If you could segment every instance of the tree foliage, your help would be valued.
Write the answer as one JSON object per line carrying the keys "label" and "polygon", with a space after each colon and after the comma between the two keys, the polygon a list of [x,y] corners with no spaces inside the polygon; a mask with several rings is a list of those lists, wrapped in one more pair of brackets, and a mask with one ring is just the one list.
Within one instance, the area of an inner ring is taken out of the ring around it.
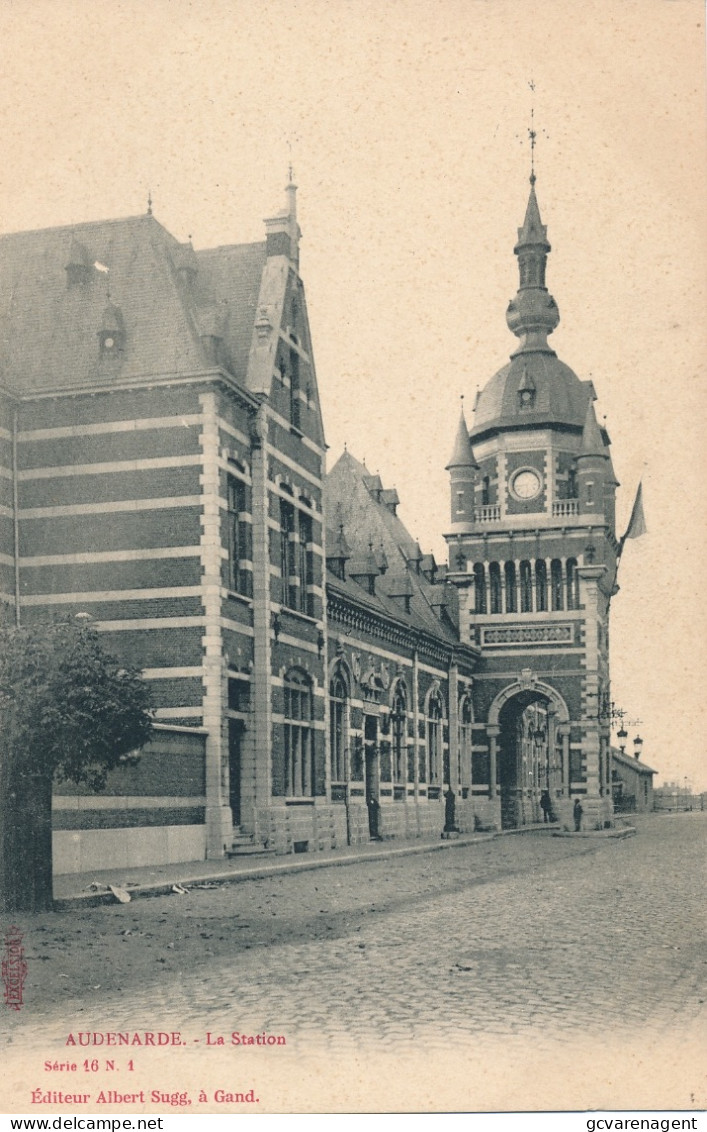
{"label": "tree foliage", "polygon": [[148,687],[136,669],[127,668],[103,650],[98,632],[90,624],[77,620],[9,628],[0,631],[0,705],[3,709],[5,740],[11,754],[25,764],[24,770],[34,776],[67,779],[98,789],[104,787],[108,771],[116,767],[127,753],[143,746],[149,740],[152,729]]}
{"label": "tree foliage", "polygon": [[108,773],[148,741],[153,730],[148,687],[137,670],[126,667],[104,651],[98,632],[83,619],[0,629],[0,911],[38,911],[52,908],[52,781],[67,780],[98,790],[105,785]]}

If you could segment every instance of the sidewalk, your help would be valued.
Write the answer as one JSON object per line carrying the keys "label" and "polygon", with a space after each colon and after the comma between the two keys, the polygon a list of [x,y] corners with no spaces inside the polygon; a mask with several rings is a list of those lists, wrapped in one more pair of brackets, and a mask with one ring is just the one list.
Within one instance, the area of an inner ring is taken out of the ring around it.
{"label": "sidewalk", "polygon": [[[422,838],[411,841],[371,842],[330,851],[281,856],[251,856],[209,861],[205,860],[167,865],[138,867],[59,875],[54,877],[54,900],[57,908],[86,907],[115,902],[116,898],[107,886],[112,885],[128,892],[132,898],[162,895],[171,891],[174,885],[189,886],[227,884],[288,873],[295,873],[327,867],[350,865],[365,861],[387,859],[461,847],[493,840],[502,834],[491,832],[463,835],[451,840],[437,838]],[[534,826],[523,832],[534,832],[544,827]],[[549,833],[551,826],[544,829]]]}
{"label": "sidewalk", "polygon": [[54,901],[57,908],[88,907],[117,902],[108,885],[124,889],[132,898],[167,894],[177,885],[187,888],[191,886],[227,884],[288,873],[297,873],[321,868],[356,864],[360,862],[414,855],[482,843],[501,837],[542,833],[556,837],[614,839],[621,839],[635,834],[636,829],[623,822],[620,826],[607,830],[576,833],[562,830],[555,824],[538,823],[512,829],[464,835],[448,840],[435,836],[406,841],[370,842],[329,851],[280,856],[258,855],[130,868],[120,868],[54,876]]}

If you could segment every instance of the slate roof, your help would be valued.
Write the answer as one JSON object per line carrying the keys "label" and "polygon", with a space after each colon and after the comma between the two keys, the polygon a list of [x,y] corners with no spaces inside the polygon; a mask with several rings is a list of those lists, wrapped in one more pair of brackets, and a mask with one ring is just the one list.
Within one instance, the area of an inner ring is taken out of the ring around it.
{"label": "slate roof", "polygon": [[[431,556],[422,557],[419,546],[406,529],[399,517],[372,496],[369,488],[377,478],[372,476],[365,466],[346,451],[327,475],[325,483],[325,503],[328,513],[342,523],[346,541],[352,549],[352,559],[348,565],[346,582],[329,575],[326,583],[334,590],[408,625],[412,629],[422,630],[446,644],[460,644],[453,624],[447,624],[435,614],[434,607],[445,606],[453,617],[454,594],[447,593],[451,587],[431,584],[412,563],[430,563]],[[386,571],[375,578],[375,595],[369,594],[364,587],[352,579],[355,561],[364,561],[371,556],[371,545],[373,554],[379,562],[384,558],[387,566]],[[404,598],[409,600],[409,613],[405,609]]]}
{"label": "slate roof", "polygon": [[[581,381],[573,371],[550,351],[539,351],[515,356],[509,363],[496,373],[482,390],[475,405],[474,424],[470,434],[472,443],[491,430],[510,428],[555,425],[570,426],[580,430],[584,427],[588,403],[595,397],[592,381]],[[531,409],[521,409],[518,394],[521,383],[531,379],[535,390],[535,403]]]}
{"label": "slate roof", "polygon": [[625,766],[634,772],[652,775],[660,772],[651,768],[636,758],[621,752],[618,748],[611,746],[611,756],[612,760]]}
{"label": "slate roof", "polygon": [[[219,328],[224,338],[223,361],[244,384],[255,310],[265,256],[265,243],[224,247],[194,254],[188,245],[181,245],[152,215],[146,215],[0,236],[0,383],[21,394],[104,384],[113,377],[128,380],[151,375],[196,373],[214,365],[201,336]],[[121,313],[125,334],[124,347],[117,358],[101,360],[98,337],[109,302]]]}
{"label": "slate roof", "polygon": [[208,303],[219,299],[228,306],[228,319],[224,329],[224,340],[233,372],[245,385],[248,363],[248,359],[263,268],[266,260],[266,245],[264,241],[260,243],[220,247],[197,252],[199,271],[197,282],[199,300]]}

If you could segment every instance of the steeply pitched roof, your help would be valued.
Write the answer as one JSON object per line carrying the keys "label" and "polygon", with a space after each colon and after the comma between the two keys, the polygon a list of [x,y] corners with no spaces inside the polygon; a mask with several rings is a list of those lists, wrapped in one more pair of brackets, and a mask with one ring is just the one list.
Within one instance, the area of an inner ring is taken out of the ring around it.
{"label": "steeply pitched roof", "polygon": [[588,402],[579,456],[585,456],[596,455],[604,457],[608,457],[601,431],[598,424],[592,401]]}
{"label": "steeply pitched roof", "polygon": [[550,247],[547,241],[547,227],[542,223],[535,188],[535,179],[531,176],[531,186],[523,226],[518,229],[518,240],[517,247],[523,247],[529,245],[536,245],[549,251]]}
{"label": "steeply pitched roof", "polygon": [[[343,524],[346,540],[352,548],[352,561],[347,572],[353,576],[353,560],[371,558],[371,548],[378,563],[385,560],[386,570],[375,579],[375,595],[366,594],[366,601],[400,620],[437,637],[446,643],[457,643],[458,639],[450,624],[445,624],[433,611],[447,604],[436,599],[445,590],[443,586],[434,587],[418,569],[423,559],[419,546],[406,529],[400,518],[378,499],[377,490],[380,480],[346,450],[325,478],[325,501],[327,510]],[[331,583],[344,592],[348,590],[358,598],[365,591],[354,582],[336,580]]]}
{"label": "steeply pitched roof", "polygon": [[[265,244],[243,245],[190,255],[187,264],[183,246],[153,217],[143,216],[0,236],[0,382],[20,393],[91,386],[119,376],[121,380],[161,374],[183,374],[201,371],[214,362],[201,340],[217,326],[224,339],[223,361],[244,382],[256,303],[265,255]],[[103,362],[98,337],[108,303],[119,310],[124,325],[124,342],[118,356]]]}
{"label": "steeply pitched roof", "polygon": [[220,300],[227,305],[228,318],[224,328],[224,341],[231,363],[230,367],[238,379],[245,383],[252,335],[263,268],[266,260],[266,244],[261,243],[227,246],[197,252],[199,274],[196,282],[198,300],[206,304]]}
{"label": "steeply pitched roof", "polygon": [[477,467],[471,446],[469,435],[463,411],[461,411],[453,452],[447,465],[447,470],[457,467]]}

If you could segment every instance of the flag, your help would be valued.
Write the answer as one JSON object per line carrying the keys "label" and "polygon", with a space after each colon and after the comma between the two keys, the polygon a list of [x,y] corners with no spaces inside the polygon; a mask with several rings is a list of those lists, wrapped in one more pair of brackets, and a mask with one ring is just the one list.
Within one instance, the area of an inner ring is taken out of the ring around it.
{"label": "flag", "polygon": [[627,529],[621,541],[621,547],[628,538],[637,538],[647,533],[642,497],[642,482],[640,482],[637,491],[630,518]]}

